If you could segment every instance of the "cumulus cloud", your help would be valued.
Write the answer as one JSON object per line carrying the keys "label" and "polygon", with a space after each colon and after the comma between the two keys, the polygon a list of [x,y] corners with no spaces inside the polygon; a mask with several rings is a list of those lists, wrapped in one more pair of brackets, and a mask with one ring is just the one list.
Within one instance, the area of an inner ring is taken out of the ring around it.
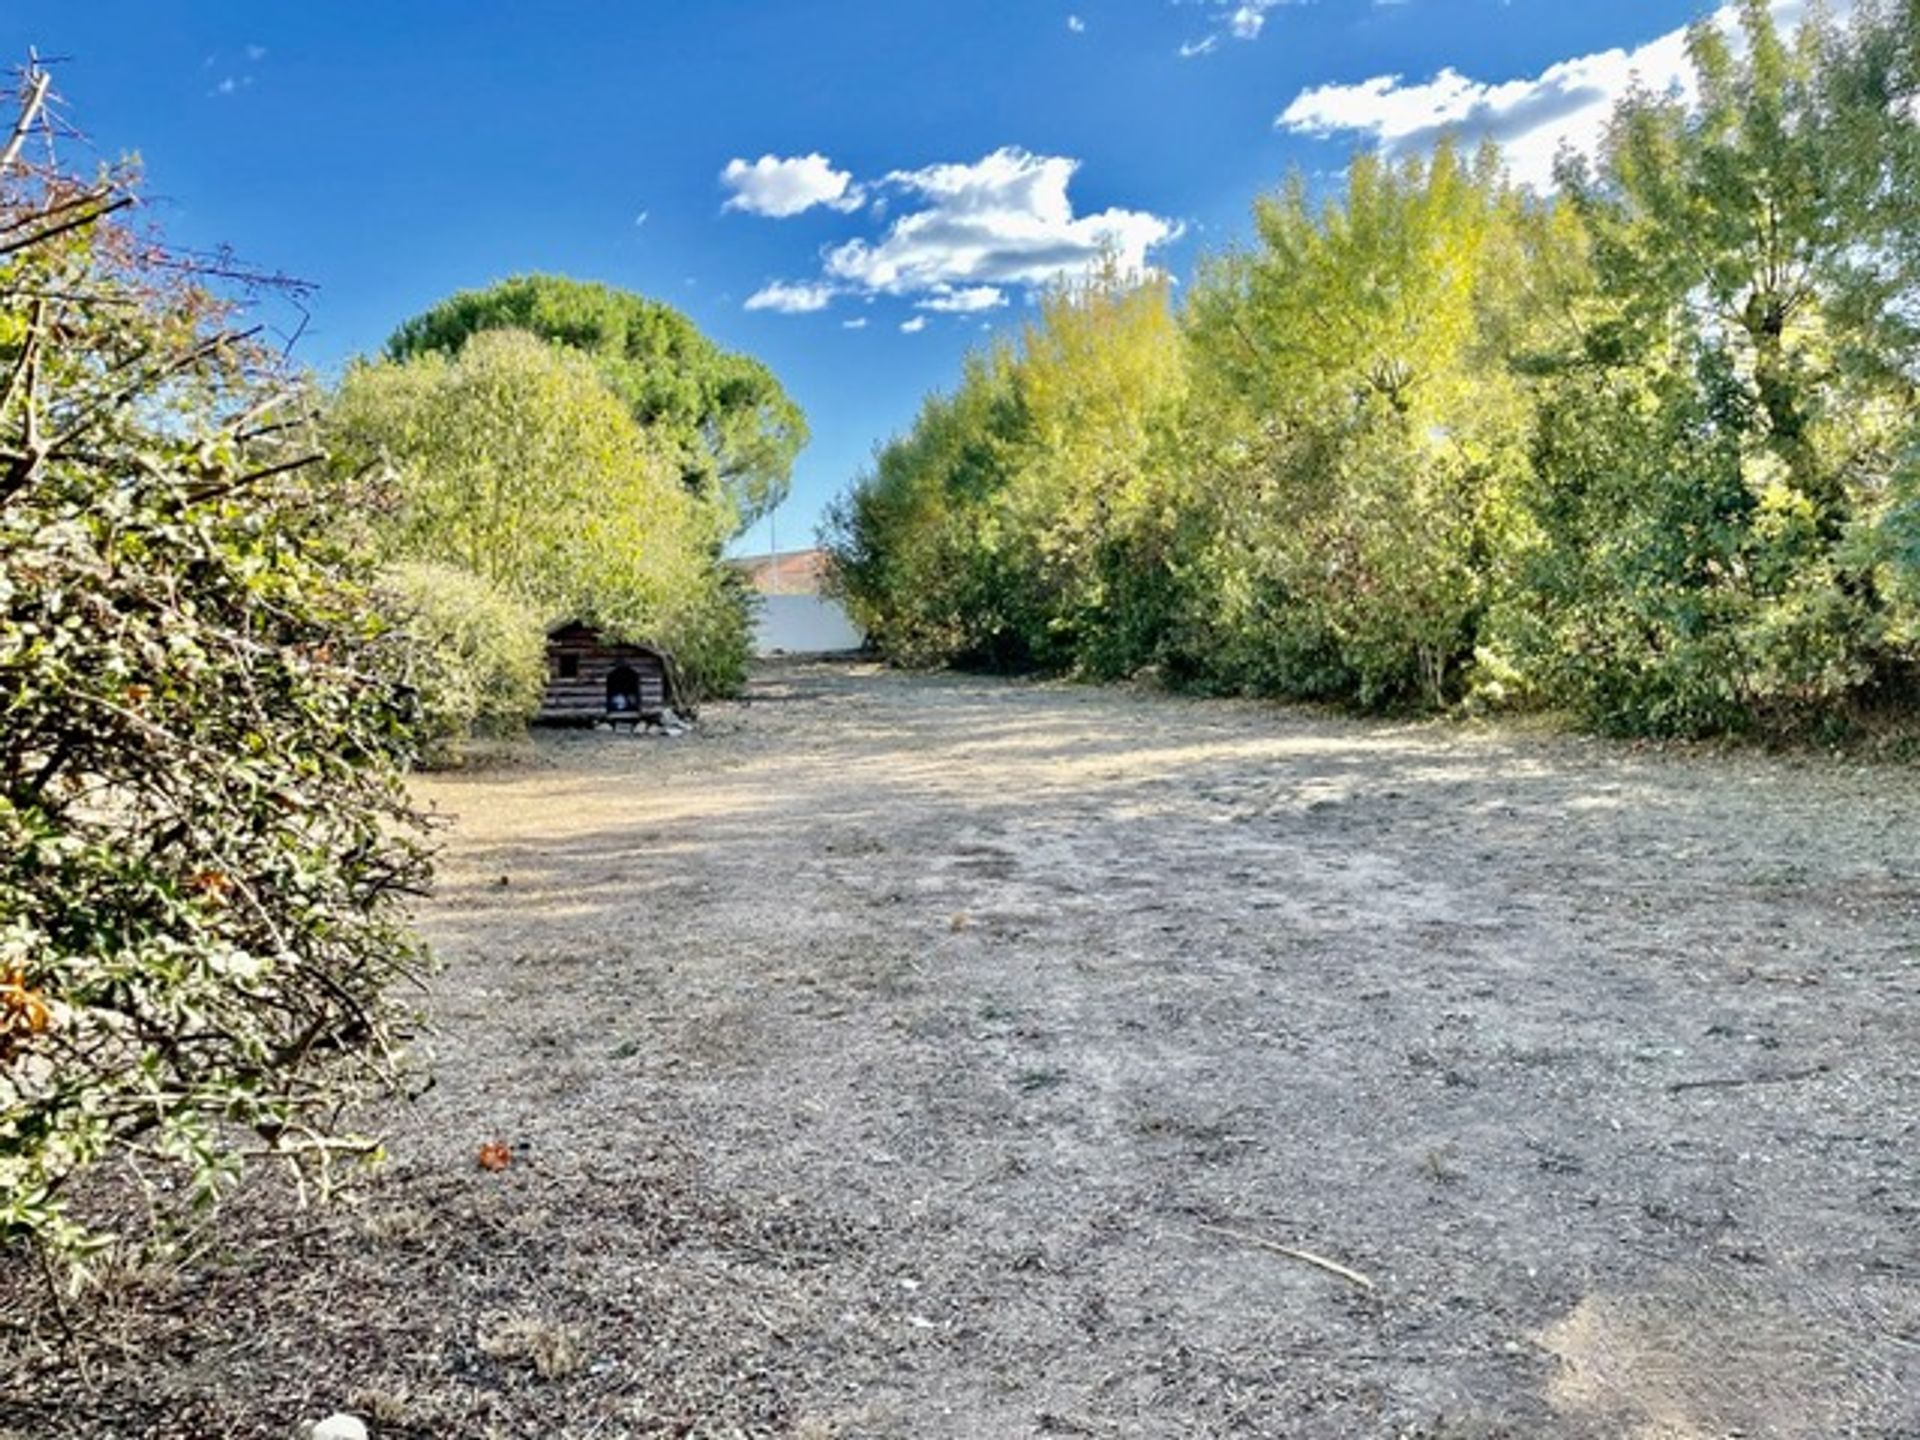
{"label": "cumulus cloud", "polygon": [[[1353,136],[1369,140],[1390,156],[1430,149],[1442,134],[1452,133],[1471,145],[1487,138],[1500,144],[1513,179],[1541,190],[1552,188],[1554,161],[1563,146],[1592,154],[1618,101],[1635,87],[1693,98],[1692,72],[1686,56],[1686,31],[1681,28],[1633,49],[1615,48],[1558,62],[1532,77],[1490,84],[1447,67],[1428,80],[1410,83],[1401,75],[1381,75],[1353,84],[1329,84],[1301,92],[1277,118],[1279,128],[1318,137]],[[1806,11],[1805,0],[1774,0],[1774,18],[1784,26],[1796,26]],[[1713,17],[1722,27],[1735,31],[1736,11],[1725,6]]]}
{"label": "cumulus cloud", "polygon": [[849,330],[862,330],[868,328],[869,322],[866,317],[857,317],[842,321],[842,328]]}
{"label": "cumulus cloud", "polygon": [[928,322],[927,317],[923,315],[917,315],[901,323],[899,329],[904,334],[913,334],[918,333],[926,329]]}
{"label": "cumulus cloud", "polygon": [[1075,34],[1085,33],[1087,29],[1086,21],[1079,14],[1069,14],[1066,23],[1068,30]]}
{"label": "cumulus cloud", "polygon": [[1079,162],[1065,157],[1036,155],[1018,148],[1002,148],[971,164],[943,164],[890,174],[883,183],[905,197],[896,208],[903,211],[878,240],[854,239],[830,250],[825,260],[828,280],[860,291],[932,298],[973,290],[978,305],[982,287],[1041,285],[1082,272],[1108,254],[1123,271],[1146,271],[1151,253],[1179,234],[1174,222],[1147,212],[1116,208],[1077,217],[1067,191]]}
{"label": "cumulus cloud", "polygon": [[797,284],[775,281],[768,284],[747,299],[744,308],[750,311],[768,310],[790,314],[814,313],[826,309],[837,291],[830,285],[803,283]]}
{"label": "cumulus cloud", "polygon": [[847,192],[871,195],[860,221],[872,231],[827,248],[820,276],[806,281],[771,281],[746,302],[747,308],[801,315],[825,309],[836,296],[900,298],[929,313],[976,314],[1007,306],[1011,290],[1027,290],[1080,275],[1107,258],[1124,274],[1151,274],[1156,251],[1181,233],[1177,223],[1149,212],[1115,207],[1091,214],[1077,215],[1068,190],[1080,162],[1066,157],[1036,155],[1018,148],[1002,148],[972,163],[952,163],[894,172],[866,185],[846,184]]}
{"label": "cumulus cloud", "polygon": [[826,156],[815,153],[787,158],[767,154],[752,162],[735,157],[720,174],[721,183],[733,192],[723,208],[776,218],[788,218],[822,205],[842,212],[856,210],[865,198],[849,172],[836,170]]}

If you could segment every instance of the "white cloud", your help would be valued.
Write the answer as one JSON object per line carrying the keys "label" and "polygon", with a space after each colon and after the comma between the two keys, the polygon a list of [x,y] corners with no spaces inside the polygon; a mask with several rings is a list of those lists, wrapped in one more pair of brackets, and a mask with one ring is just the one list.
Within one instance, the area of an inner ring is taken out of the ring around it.
{"label": "white cloud", "polygon": [[[1355,84],[1332,84],[1301,92],[1277,119],[1279,128],[1320,137],[1348,135],[1366,138],[1390,155],[1423,151],[1449,131],[1470,145],[1486,138],[1499,142],[1514,180],[1542,190],[1552,188],[1554,161],[1563,145],[1591,154],[1619,100],[1636,85],[1658,93],[1673,92],[1691,100],[1693,85],[1684,29],[1670,32],[1632,50],[1617,48],[1560,61],[1532,77],[1491,84],[1445,68],[1426,81],[1409,84],[1401,75],[1380,75]],[[1805,0],[1773,0],[1775,19],[1785,26],[1796,25],[1806,11]],[[1724,6],[1713,18],[1724,27],[1734,28],[1736,11]]]}
{"label": "white cloud", "polygon": [[650,218],[650,211],[646,210],[641,210],[636,215],[633,222],[634,228],[640,228],[645,226],[648,222]]}
{"label": "white cloud", "polygon": [[257,63],[265,58],[268,53],[266,47],[258,44],[248,44],[245,48],[245,54],[247,59],[252,62]]}
{"label": "white cloud", "polygon": [[884,183],[906,197],[897,208],[903,210],[878,240],[852,239],[827,252],[827,280],[863,292],[932,298],[1010,285],[1035,286],[1083,273],[1104,255],[1111,255],[1123,272],[1147,271],[1151,253],[1180,233],[1175,223],[1147,212],[1116,208],[1076,217],[1067,190],[1079,162],[1065,157],[1035,155],[1017,148],[1002,148],[971,164],[943,164],[889,175]]}
{"label": "white cloud", "polygon": [[750,311],[768,310],[789,314],[813,313],[826,309],[836,293],[834,287],[823,284],[797,284],[775,281],[768,284],[747,299],[744,308]]}
{"label": "white cloud", "polygon": [[928,321],[925,315],[917,315],[902,323],[899,328],[903,334],[913,334],[921,332],[927,327]]}
{"label": "white cloud", "polygon": [[821,205],[845,212],[857,209],[865,197],[848,172],[836,170],[824,155],[815,153],[786,159],[768,154],[752,162],[735,157],[723,170],[719,179],[734,192],[723,208],[776,218],[789,218]]}
{"label": "white cloud", "polygon": [[849,330],[862,330],[868,327],[870,321],[865,317],[856,317],[842,322],[842,328]]}
{"label": "white cloud", "polygon": [[1230,17],[1228,23],[1229,32],[1237,39],[1248,40],[1257,38],[1265,24],[1265,6],[1249,3],[1238,6]]}
{"label": "white cloud", "polygon": [[995,286],[954,287],[942,285],[937,288],[925,298],[917,302],[917,309],[946,313],[972,313],[998,308],[1007,304],[1006,292]]}
{"label": "white cloud", "polygon": [[1087,31],[1087,23],[1079,14],[1069,14],[1066,23],[1067,29],[1074,34],[1081,34]]}
{"label": "white cloud", "polygon": [[1264,30],[1269,12],[1284,5],[1306,3],[1311,0],[1207,0],[1217,15],[1217,27],[1200,38],[1183,43],[1177,52],[1181,58],[1193,58],[1214,53],[1224,37],[1248,42],[1257,39]]}

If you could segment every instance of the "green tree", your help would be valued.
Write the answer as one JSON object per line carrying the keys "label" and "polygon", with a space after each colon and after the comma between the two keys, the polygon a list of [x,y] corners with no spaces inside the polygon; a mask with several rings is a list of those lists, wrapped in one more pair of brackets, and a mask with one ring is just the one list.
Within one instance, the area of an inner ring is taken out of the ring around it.
{"label": "green tree", "polygon": [[1179,600],[1171,541],[1184,495],[1178,467],[1165,464],[1169,435],[1186,399],[1186,345],[1172,307],[1169,280],[1124,276],[1107,263],[1078,283],[1058,286],[1040,301],[1038,317],[1025,328],[1013,375],[1025,428],[1000,505],[1003,531],[1022,542],[1010,550],[1031,594],[1032,629],[1025,646],[1039,662],[1096,676],[1123,675],[1161,658],[1161,639]]}
{"label": "green tree", "polygon": [[881,651],[897,662],[912,665],[959,663],[1004,668],[1028,665],[1025,637],[1030,627],[1021,611],[1023,588],[1002,559],[1002,530],[993,505],[1006,484],[1010,457],[1025,428],[1014,383],[1012,352],[1003,346],[969,356],[953,394],[928,396],[909,431],[878,449],[872,467],[830,508],[823,532],[834,561],[834,584],[857,622]]}
{"label": "green tree", "polygon": [[1256,206],[1257,248],[1219,260],[1200,280],[1190,307],[1200,423],[1213,433],[1203,565],[1216,584],[1197,591],[1189,667],[1259,691],[1380,703],[1445,703],[1462,693],[1512,524],[1511,489],[1524,468],[1528,404],[1506,361],[1527,335],[1527,298],[1513,282],[1513,263],[1543,221],[1502,183],[1492,151],[1467,164],[1444,142],[1431,157],[1394,164],[1358,156],[1340,199],[1316,206],[1299,178]]}
{"label": "green tree", "polygon": [[344,377],[329,412],[331,443],[342,468],[386,467],[393,499],[373,520],[374,541],[383,559],[457,566],[550,622],[579,617],[675,652],[695,692],[736,685],[744,658],[745,606],[716,559],[723,536],[715,512],[682,487],[660,437],[641,428],[589,359],[519,331],[487,331],[473,336],[452,359],[432,351],[411,360],[358,363]]}
{"label": "green tree", "polygon": [[1912,352],[1887,262],[1909,244],[1900,215],[1877,202],[1889,174],[1876,140],[1913,124],[1847,75],[1884,37],[1871,10],[1851,33],[1812,15],[1787,45],[1762,0],[1741,7],[1742,48],[1705,21],[1689,35],[1699,104],[1641,94],[1621,106],[1596,170],[1568,167],[1564,187],[1591,240],[1595,285],[1567,302],[1580,313],[1579,333],[1543,385],[1533,510],[1542,534],[1506,632],[1548,696],[1611,728],[1682,732],[1831,725],[1911,660],[1900,653],[1872,556],[1887,520],[1891,478],[1914,423]]}
{"label": "green tree", "polygon": [[485,289],[459,292],[401,325],[386,345],[387,358],[402,361],[434,353],[451,359],[477,332],[523,330],[590,357],[641,428],[658,441],[689,489],[723,514],[722,528],[730,535],[740,533],[779,503],[787,491],[793,463],[809,436],[803,415],[770,371],[758,361],[719,348],[678,311],[658,301],[608,286],[549,275],[527,275],[502,281]]}

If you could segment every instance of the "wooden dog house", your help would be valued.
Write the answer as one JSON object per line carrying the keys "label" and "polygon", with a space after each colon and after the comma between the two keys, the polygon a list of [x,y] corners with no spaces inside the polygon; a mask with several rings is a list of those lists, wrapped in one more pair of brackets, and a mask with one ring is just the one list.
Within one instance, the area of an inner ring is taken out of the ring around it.
{"label": "wooden dog house", "polygon": [[652,647],[607,640],[597,628],[574,620],[550,631],[547,638],[547,683],[537,721],[556,724],[637,723],[662,719],[675,704],[670,656]]}

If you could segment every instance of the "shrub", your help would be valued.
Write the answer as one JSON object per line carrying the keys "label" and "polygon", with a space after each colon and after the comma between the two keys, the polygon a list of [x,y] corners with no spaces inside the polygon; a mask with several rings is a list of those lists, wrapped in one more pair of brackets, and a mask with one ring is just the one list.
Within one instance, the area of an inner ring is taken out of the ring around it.
{"label": "shrub", "polygon": [[544,626],[523,604],[475,575],[449,565],[405,561],[382,571],[380,586],[384,608],[410,641],[408,681],[418,698],[417,730],[430,756],[443,757],[472,735],[507,736],[525,728],[537,711],[545,679]]}
{"label": "shrub", "polygon": [[525,332],[486,329],[471,336],[453,359],[432,351],[406,361],[355,364],[331,400],[328,435],[343,475],[374,471],[388,479],[391,502],[372,518],[370,542],[392,562],[430,562],[472,574],[544,620],[582,619],[624,639],[657,645],[677,655],[696,690],[724,690],[739,684],[746,619],[720,559],[719,517],[681,484],[662,435],[641,426],[587,358]]}
{"label": "shrub", "polygon": [[[0,228],[14,238],[0,275],[0,509],[0,1231],[76,1255],[90,1237],[66,1206],[71,1177],[108,1156],[136,1157],[142,1174],[175,1170],[195,1197],[210,1198],[249,1155],[316,1165],[359,1144],[335,1130],[346,1104],[391,1077],[396,1041],[395,982],[419,973],[424,957],[400,906],[426,875],[399,769],[412,752],[390,639],[371,611],[358,568],[328,527],[343,505],[307,464],[303,425],[274,354],[229,329],[230,311],[192,279],[190,263],[166,257],[112,218],[132,198],[124,172],[91,181],[0,163]],[[45,81],[32,77],[28,119]]]}

